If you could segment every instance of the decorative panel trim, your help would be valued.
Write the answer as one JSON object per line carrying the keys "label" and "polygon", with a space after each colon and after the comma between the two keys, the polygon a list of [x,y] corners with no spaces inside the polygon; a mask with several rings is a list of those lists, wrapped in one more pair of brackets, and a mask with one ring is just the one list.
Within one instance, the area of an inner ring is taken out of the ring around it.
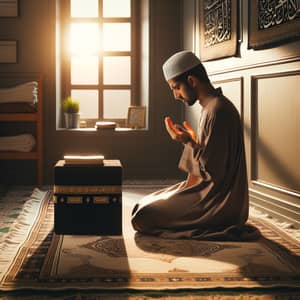
{"label": "decorative panel trim", "polygon": [[296,191],[290,190],[274,185],[270,183],[265,182],[260,180],[252,180],[251,182],[255,185],[265,187],[269,189],[271,189],[278,192],[299,198],[300,198],[300,193]]}
{"label": "decorative panel trim", "polygon": [[220,84],[233,82],[238,81],[240,84],[240,107],[241,111],[240,112],[241,116],[242,124],[244,124],[244,79],[241,75],[240,77],[234,77],[222,80],[218,80],[211,82],[214,84]]}
{"label": "decorative panel trim", "polygon": [[280,186],[270,183],[268,183],[258,179],[258,175],[257,146],[257,140],[258,134],[257,130],[258,124],[258,113],[257,109],[258,97],[258,93],[257,84],[260,79],[271,78],[285,77],[290,76],[300,75],[300,70],[296,70],[298,71],[282,72],[267,74],[263,74],[251,76],[251,147],[250,151],[251,151],[250,155],[251,161],[250,168],[250,180],[254,185],[258,185],[290,195],[300,197],[300,195],[297,191]]}
{"label": "decorative panel trim", "polygon": [[253,189],[249,189],[250,202],[252,206],[263,212],[267,213],[271,216],[275,217],[282,221],[288,222],[298,228],[300,228],[300,206],[296,204],[288,202],[283,199],[276,197],[271,196],[264,193],[259,192]]}
{"label": "decorative panel trim", "polygon": [[18,0],[0,0],[0,17],[17,17],[18,15]]}
{"label": "decorative panel trim", "polygon": [[7,40],[1,40],[0,43],[0,63],[17,63],[17,41]]}
{"label": "decorative panel trim", "polygon": [[271,61],[256,63],[252,63],[239,66],[232,67],[226,68],[222,68],[222,70],[212,71],[213,72],[208,72],[208,75],[211,76],[229,73],[231,72],[242,71],[250,69],[265,67],[278,65],[288,63],[296,62],[300,61],[300,55],[297,55],[293,56],[277,59]]}

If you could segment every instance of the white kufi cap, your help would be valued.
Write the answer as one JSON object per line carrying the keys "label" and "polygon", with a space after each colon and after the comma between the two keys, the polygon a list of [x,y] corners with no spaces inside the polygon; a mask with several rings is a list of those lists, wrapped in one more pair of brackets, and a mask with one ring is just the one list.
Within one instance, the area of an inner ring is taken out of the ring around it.
{"label": "white kufi cap", "polygon": [[202,63],[196,55],[190,51],[180,51],[171,56],[163,65],[163,70],[164,76],[166,80],[167,81],[176,77],[182,74],[200,64]]}

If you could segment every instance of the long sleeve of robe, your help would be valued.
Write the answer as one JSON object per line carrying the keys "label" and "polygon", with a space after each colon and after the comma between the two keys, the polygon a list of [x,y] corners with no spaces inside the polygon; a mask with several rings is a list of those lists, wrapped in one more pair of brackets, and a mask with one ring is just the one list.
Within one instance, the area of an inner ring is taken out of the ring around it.
{"label": "long sleeve of robe", "polygon": [[197,135],[197,144],[193,147],[188,144],[184,145],[183,151],[178,167],[198,180],[195,184],[189,185],[184,181],[144,197],[135,207],[132,214],[132,225],[138,232],[170,238],[219,239],[239,239],[245,223],[248,217],[249,202],[243,131],[239,114],[233,104],[218,90],[215,96],[211,97],[202,108]]}

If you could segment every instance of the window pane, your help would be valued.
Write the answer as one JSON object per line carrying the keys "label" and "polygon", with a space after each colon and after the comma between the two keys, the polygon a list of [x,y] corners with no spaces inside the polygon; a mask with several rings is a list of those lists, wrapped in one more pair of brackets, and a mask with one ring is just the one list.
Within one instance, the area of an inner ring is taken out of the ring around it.
{"label": "window pane", "polygon": [[98,90],[71,90],[71,97],[80,102],[80,118],[93,118],[98,119]]}
{"label": "window pane", "polygon": [[104,104],[103,102],[104,108],[104,118],[108,119],[110,118],[114,119],[114,118],[118,119],[127,118],[128,107],[130,106],[130,90],[104,90]]}
{"label": "window pane", "polygon": [[98,84],[98,56],[72,56],[71,61],[71,84]]}
{"label": "window pane", "polygon": [[98,23],[71,23],[71,53],[74,55],[97,55],[99,47],[99,30]]}
{"label": "window pane", "polygon": [[71,0],[71,17],[98,17],[98,0]]}
{"label": "window pane", "polygon": [[104,50],[107,51],[130,51],[131,47],[131,46],[130,23],[104,23],[103,26],[103,36]]}
{"label": "window pane", "polygon": [[103,17],[130,17],[131,13],[130,12],[130,0],[103,0]]}
{"label": "window pane", "polygon": [[131,58],[128,56],[116,56],[112,57],[104,57],[103,62],[104,84],[130,84],[130,62]]}

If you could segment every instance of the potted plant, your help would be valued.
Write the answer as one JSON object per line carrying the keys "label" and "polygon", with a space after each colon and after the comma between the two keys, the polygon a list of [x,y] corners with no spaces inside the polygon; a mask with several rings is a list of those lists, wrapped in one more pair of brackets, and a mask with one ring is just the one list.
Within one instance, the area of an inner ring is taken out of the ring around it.
{"label": "potted plant", "polygon": [[62,108],[64,113],[65,118],[65,122],[66,128],[79,128],[80,117],[79,110],[79,102],[75,100],[71,97],[69,96],[64,100],[62,104]]}

